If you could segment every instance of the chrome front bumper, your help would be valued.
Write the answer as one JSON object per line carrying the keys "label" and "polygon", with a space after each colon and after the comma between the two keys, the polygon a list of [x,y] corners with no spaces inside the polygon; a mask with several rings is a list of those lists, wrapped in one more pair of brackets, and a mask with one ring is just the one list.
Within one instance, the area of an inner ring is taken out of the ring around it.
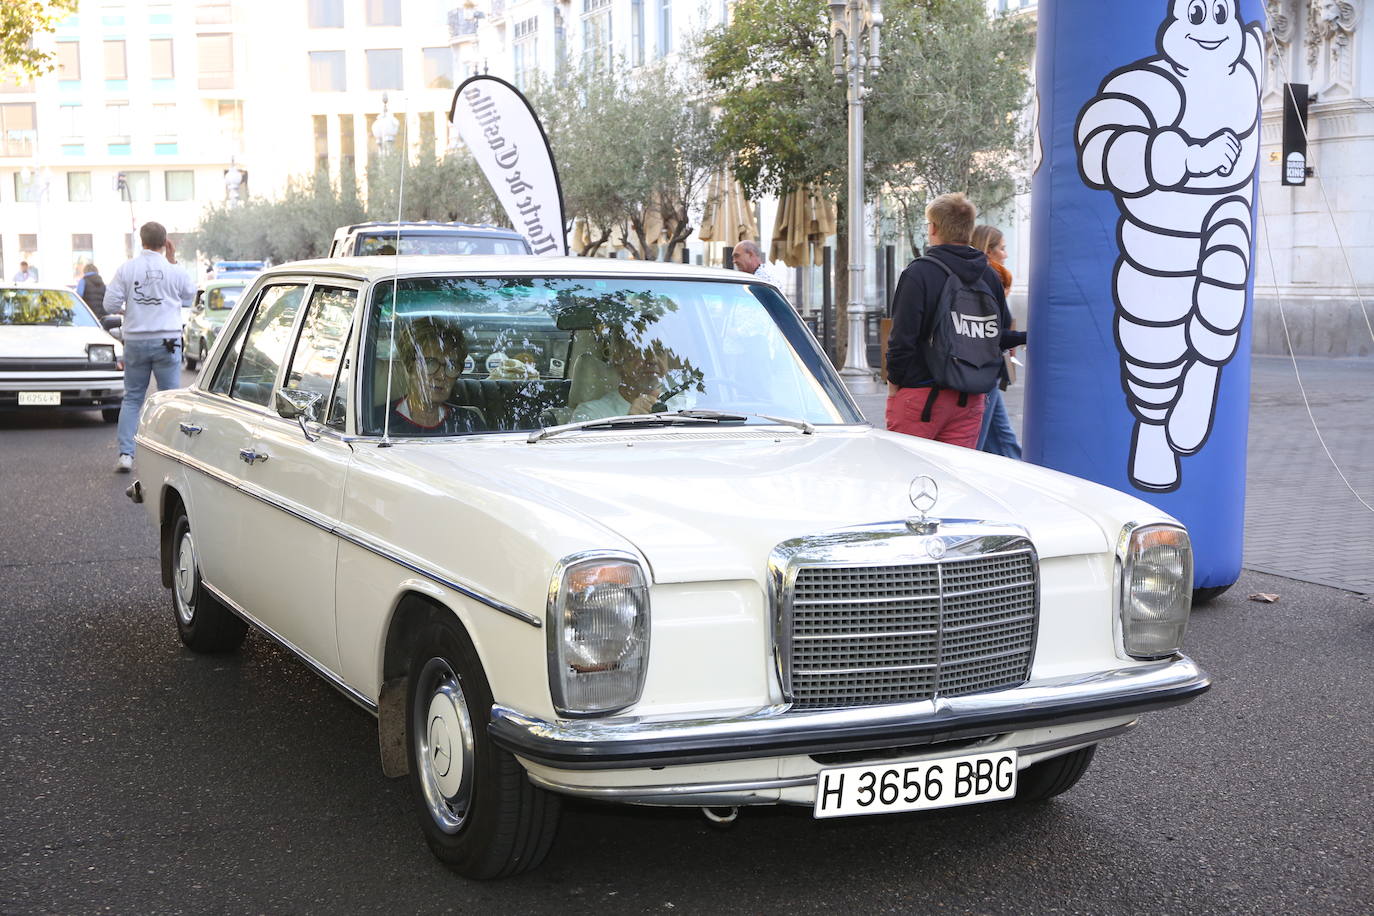
{"label": "chrome front bumper", "polygon": [[490,734],[499,747],[537,764],[564,770],[619,769],[695,764],[729,760],[840,752],[926,744],[973,738],[1050,725],[1130,715],[1186,703],[1210,688],[1208,676],[1190,659],[1183,655],[1175,659],[981,694],[900,705],[790,713],[787,706],[773,706],[725,718],[666,719],[622,718],[603,720],[542,720],[499,705],[493,706]]}

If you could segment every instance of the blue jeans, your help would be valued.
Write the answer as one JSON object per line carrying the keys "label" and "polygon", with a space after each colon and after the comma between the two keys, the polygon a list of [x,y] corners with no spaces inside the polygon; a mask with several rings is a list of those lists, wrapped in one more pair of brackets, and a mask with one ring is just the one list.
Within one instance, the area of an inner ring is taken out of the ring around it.
{"label": "blue jeans", "polygon": [[1022,458],[1022,451],[1010,422],[1001,390],[995,386],[987,396],[978,446],[979,450],[1019,460]]}
{"label": "blue jeans", "polygon": [[178,347],[169,353],[161,339],[126,340],[124,344],[124,378],[125,392],[118,425],[118,444],[120,454],[134,455],[134,438],[151,377],[155,375],[159,391],[179,387],[181,370],[179,334],[178,339]]}

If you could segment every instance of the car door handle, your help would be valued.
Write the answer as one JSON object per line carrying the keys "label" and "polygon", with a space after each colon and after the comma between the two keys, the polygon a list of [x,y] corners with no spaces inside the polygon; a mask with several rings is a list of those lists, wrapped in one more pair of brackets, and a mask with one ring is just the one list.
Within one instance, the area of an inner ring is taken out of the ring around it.
{"label": "car door handle", "polygon": [[265,453],[259,453],[250,448],[245,448],[240,450],[239,455],[244,462],[251,465],[259,461],[266,461],[270,456]]}
{"label": "car door handle", "polygon": [[187,423],[180,423],[179,428],[182,433],[188,436],[194,436],[202,432],[202,427]]}

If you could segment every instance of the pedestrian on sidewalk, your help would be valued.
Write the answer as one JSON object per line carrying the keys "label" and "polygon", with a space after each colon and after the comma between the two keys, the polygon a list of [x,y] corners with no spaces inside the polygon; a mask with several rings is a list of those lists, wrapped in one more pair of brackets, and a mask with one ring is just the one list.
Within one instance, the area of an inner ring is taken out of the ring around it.
{"label": "pedestrian on sidewalk", "polygon": [[750,239],[739,242],[733,249],[732,258],[735,269],[753,275],[763,281],[772,283],[781,289],[783,280],[776,268],[766,260],[759,245]]}
{"label": "pedestrian on sidewalk", "polygon": [[84,267],[82,276],[77,282],[75,290],[76,294],[83,299],[98,319],[105,317],[104,299],[106,290],[106,286],[97,269],[93,263],[87,263]]}
{"label": "pedestrian on sidewalk", "polygon": [[123,314],[124,370],[125,393],[118,425],[118,449],[116,472],[129,472],[133,465],[134,437],[151,376],[155,376],[159,391],[179,387],[181,363],[178,351],[182,334],[181,309],[193,304],[196,289],[189,275],[175,263],[175,247],[168,238],[165,227],[156,222],[147,222],[139,230],[143,251],[119,267],[107,287],[103,305],[107,314]]}
{"label": "pedestrian on sidewalk", "polygon": [[[1008,350],[998,385],[988,391],[977,449],[1021,461],[1022,451],[1007,411],[1003,393],[1014,379],[1011,360],[1012,352]],[[1004,293],[1009,296],[1013,282],[1013,276],[1005,264],[1007,253],[1003,232],[990,225],[978,225],[973,232],[970,244],[988,254],[989,265],[1002,282]]]}
{"label": "pedestrian on sidewalk", "polygon": [[37,268],[31,267],[27,261],[21,261],[19,270],[13,275],[12,282],[17,285],[26,284],[36,284],[39,278]]}
{"label": "pedestrian on sidewalk", "polygon": [[995,387],[1002,368],[1001,351],[1025,343],[1026,333],[1009,330],[1011,318],[1001,280],[989,266],[987,254],[969,245],[977,219],[977,208],[964,194],[956,193],[939,196],[926,207],[927,231],[931,246],[902,272],[893,300],[893,322],[887,353],[889,392],[886,407],[887,429],[971,448],[977,446],[986,392]]}

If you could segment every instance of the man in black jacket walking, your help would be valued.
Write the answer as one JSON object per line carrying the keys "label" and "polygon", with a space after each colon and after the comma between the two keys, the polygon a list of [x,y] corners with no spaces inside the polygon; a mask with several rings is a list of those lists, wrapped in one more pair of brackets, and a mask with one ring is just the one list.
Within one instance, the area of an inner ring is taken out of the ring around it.
{"label": "man in black jacket walking", "polygon": [[[972,448],[977,444],[985,396],[937,387],[929,364],[927,345],[935,320],[944,318],[936,313],[949,274],[938,265],[918,257],[903,271],[894,295],[893,320],[887,351],[888,396],[885,419],[890,430]],[[1001,281],[989,266],[986,254],[969,244],[977,218],[977,209],[965,195],[956,193],[939,196],[925,208],[931,246],[926,257],[937,259],[966,285],[984,287],[996,302],[1000,316],[998,336],[1002,350],[1025,344],[1026,332],[1010,331],[1011,318]]]}

